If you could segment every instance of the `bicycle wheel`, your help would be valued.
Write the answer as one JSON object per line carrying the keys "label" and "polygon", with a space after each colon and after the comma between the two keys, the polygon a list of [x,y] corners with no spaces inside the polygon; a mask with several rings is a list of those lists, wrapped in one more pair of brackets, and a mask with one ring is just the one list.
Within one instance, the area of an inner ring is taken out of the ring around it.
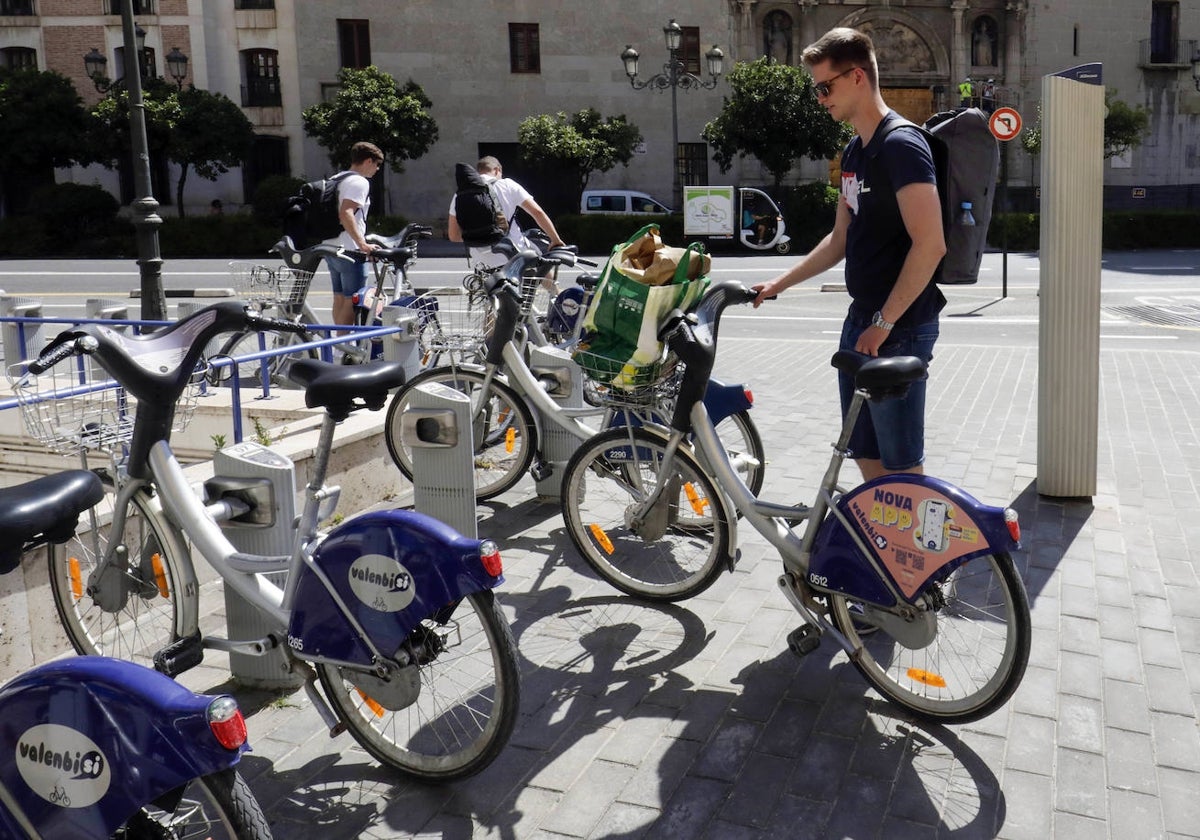
{"label": "bicycle wheel", "polygon": [[563,477],[562,496],[563,517],[574,546],[598,575],[621,591],[650,600],[675,601],[694,596],[710,587],[722,571],[722,553],[728,540],[729,526],[715,486],[690,451],[678,449],[670,483],[640,524],[630,521],[639,506],[654,490],[665,453],[665,439],[641,427],[613,428],[585,442],[570,459]]}
{"label": "bicycle wheel", "polygon": [[[262,372],[265,365],[270,384],[277,385],[285,383],[287,370],[294,358],[318,358],[317,351],[311,350],[296,351],[292,354],[271,356],[263,359],[239,362],[235,365],[210,368],[210,383],[217,386],[230,385],[235,367],[241,388],[261,387]],[[219,349],[217,355],[239,358],[265,350],[271,351],[288,347],[301,341],[300,337],[290,333],[263,333],[261,343],[259,332],[244,332],[229,336]]]}
{"label": "bicycle wheel", "polygon": [[401,440],[401,418],[411,403],[414,389],[426,383],[438,383],[467,395],[476,414],[473,424],[475,495],[478,500],[490,499],[511,489],[529,468],[536,448],[536,434],[533,416],[521,396],[507,384],[492,380],[486,395],[483,391],[484,374],[477,370],[458,368],[439,368],[423,372],[404,385],[391,399],[385,421],[385,438],[390,456],[407,479],[413,480],[412,449]]}
{"label": "bicycle wheel", "polygon": [[168,798],[170,810],[165,810],[157,804],[144,805],[114,836],[134,840],[160,840],[165,837],[180,838],[202,837],[214,840],[272,840],[269,823],[248,785],[234,767],[192,780],[182,792],[182,798]]}
{"label": "bicycle wheel", "polygon": [[[1003,705],[1015,690],[1024,674],[1029,655],[1031,631],[1028,599],[1009,554],[1002,552],[970,560],[952,572],[946,580],[931,585],[926,594],[934,607],[915,621],[897,628],[916,633],[902,643],[888,633],[887,614],[873,613],[872,608],[837,595],[831,595],[832,613],[839,629],[853,642],[863,644],[862,655],[851,659],[862,674],[882,695],[929,721],[962,723],[980,719]],[[869,625],[877,625],[879,632],[864,632]]]}
{"label": "bicycle wheel", "polygon": [[766,460],[763,444],[749,411],[743,410],[729,416],[715,426],[718,435],[737,471],[741,473],[743,480],[752,494],[758,496],[763,486]]}
{"label": "bicycle wheel", "polygon": [[51,591],[60,620],[74,649],[80,654],[109,656],[152,667],[154,654],[195,627],[199,601],[190,565],[185,567],[186,548],[177,531],[168,523],[156,500],[144,491],[137,491],[128,502],[121,544],[126,551],[124,563],[116,560],[102,578],[93,575],[113,536],[110,521],[100,519],[95,531],[76,535],[69,543],[49,545]]}
{"label": "bicycle wheel", "polygon": [[412,679],[416,697],[400,708],[389,709],[370,696],[369,677],[331,665],[316,665],[327,699],[361,746],[379,762],[425,781],[446,781],[467,777],[487,767],[506,745],[518,718],[520,687],[516,646],[492,591],[486,590],[465,597],[444,625],[427,619],[412,633],[406,646],[419,663]]}

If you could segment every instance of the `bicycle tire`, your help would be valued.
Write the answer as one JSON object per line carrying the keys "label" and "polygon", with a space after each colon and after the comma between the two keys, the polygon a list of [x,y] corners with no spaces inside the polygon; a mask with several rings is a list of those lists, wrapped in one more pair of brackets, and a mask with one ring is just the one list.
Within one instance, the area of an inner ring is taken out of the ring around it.
{"label": "bicycle tire", "polygon": [[[1027,665],[1031,639],[1031,621],[1026,593],[1010,556],[1005,551],[972,559],[953,571],[946,580],[932,585],[938,605],[930,618],[936,622],[930,642],[912,650],[892,638],[883,627],[869,634],[860,631],[863,609],[869,618],[870,610],[841,595],[831,595],[831,611],[839,629],[853,643],[864,646],[859,657],[850,657],[859,671],[885,697],[927,721],[942,723],[962,723],[978,720],[1002,706],[1018,687]],[[1002,639],[995,631],[1001,627]]]}
{"label": "bicycle tire", "polygon": [[269,823],[249,786],[234,767],[195,779],[188,783],[178,801],[171,800],[173,808],[167,812],[154,805],[148,805],[139,810],[114,836],[130,840],[160,840],[165,837],[203,837],[215,840],[271,840],[272,836]]}
{"label": "bicycle tire", "polygon": [[766,458],[765,451],[760,435],[749,411],[743,410],[729,416],[715,426],[718,435],[736,469],[743,473],[743,480],[753,496],[759,496],[764,483]]}
{"label": "bicycle tire", "polygon": [[[153,668],[153,655],[172,642],[194,631],[198,620],[198,595],[186,545],[177,530],[169,523],[155,499],[142,489],[129,498],[123,542],[129,559],[124,573],[134,584],[123,603],[106,603],[106,594],[117,588],[115,580],[91,582],[92,573],[111,539],[111,520],[98,525],[95,533],[77,534],[66,544],[51,544],[48,551],[51,592],[60,621],[75,651],[85,655],[102,655],[134,662]],[[110,489],[106,498],[111,503],[115,498]]]}
{"label": "bicycle tire", "polygon": [[[521,396],[506,383],[494,380],[490,384],[487,398],[479,417],[473,422],[475,497],[481,501],[495,497],[512,488],[528,470],[537,447],[536,428],[532,413]],[[394,394],[389,404],[384,425],[386,445],[393,461],[410,482],[414,477],[411,448],[401,441],[401,420],[416,388],[429,382],[444,385],[469,396],[473,407],[478,406],[484,374],[477,370],[455,367],[445,367],[428,370],[416,376]]]}
{"label": "bicycle tire", "polygon": [[352,684],[353,673],[333,665],[317,664],[317,670],[329,703],[359,744],[380,763],[427,782],[445,782],[470,776],[486,768],[506,746],[517,721],[520,703],[520,676],[516,645],[493,593],[486,589],[463,598],[446,626],[426,619],[409,639],[441,630],[441,642],[452,641],[419,667],[419,693],[414,703],[393,712],[383,708]]}
{"label": "bicycle tire", "polygon": [[[723,572],[722,551],[729,539],[729,525],[718,490],[692,453],[681,447],[676,453],[678,490],[665,490],[656,520],[646,528],[632,528],[628,518],[635,504],[653,490],[653,483],[665,453],[666,440],[642,427],[618,427],[604,432],[583,443],[573,455],[564,471],[561,496],[564,522],[577,551],[600,577],[627,594],[650,600],[672,602],[692,597],[708,589]],[[687,556],[699,552],[698,560]]]}
{"label": "bicycle tire", "polygon": [[[286,375],[293,356],[314,359],[319,357],[317,350],[309,349],[290,354],[273,356],[258,360],[242,362],[235,365],[212,368],[209,377],[210,385],[221,386],[230,384],[236,366],[240,387],[245,388],[261,387],[262,368],[265,363],[270,385],[287,385]],[[231,335],[219,348],[217,356],[236,358],[258,352],[264,349],[259,342],[259,332],[248,331]],[[300,343],[302,338],[292,333],[265,333],[265,350],[274,350]]]}

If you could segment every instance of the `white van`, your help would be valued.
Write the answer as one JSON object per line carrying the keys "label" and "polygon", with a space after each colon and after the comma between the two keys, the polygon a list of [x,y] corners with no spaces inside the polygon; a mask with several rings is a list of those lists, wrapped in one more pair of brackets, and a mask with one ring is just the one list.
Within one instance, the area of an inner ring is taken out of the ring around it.
{"label": "white van", "polygon": [[671,210],[647,194],[639,191],[612,189],[614,190],[587,190],[582,193],[580,212],[584,214],[670,214]]}

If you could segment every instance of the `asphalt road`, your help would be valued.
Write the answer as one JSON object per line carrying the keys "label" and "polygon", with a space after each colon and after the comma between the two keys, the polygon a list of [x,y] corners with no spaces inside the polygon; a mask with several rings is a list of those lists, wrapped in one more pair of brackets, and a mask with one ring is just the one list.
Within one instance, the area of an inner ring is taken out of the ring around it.
{"label": "asphalt road", "polygon": [[[1101,343],[1118,342],[1128,348],[1200,350],[1200,249],[1112,253],[1103,255],[1101,290]],[[1035,254],[986,254],[979,284],[944,288],[949,302],[942,321],[943,342],[1012,346],[1037,346],[1041,266]],[[44,317],[80,317],[87,298],[99,297],[126,303],[133,318],[139,313],[139,301],[130,294],[139,287],[138,269],[133,260],[15,260],[0,262],[0,288],[10,295],[40,299]],[[835,340],[847,301],[840,267],[797,287],[759,309],[727,312],[723,336],[769,337],[784,341],[827,334]],[[211,259],[165,261],[162,276],[168,293],[201,290],[227,291],[233,287],[228,260]],[[714,255],[713,275],[735,276],[750,284],[768,279],[794,262],[793,256],[736,256]],[[454,285],[466,268],[462,259],[420,258],[411,275],[417,286]],[[309,299],[318,316],[327,316],[330,304],[328,281],[317,275]],[[564,270],[560,282],[576,272]],[[183,298],[170,297],[170,305]]]}

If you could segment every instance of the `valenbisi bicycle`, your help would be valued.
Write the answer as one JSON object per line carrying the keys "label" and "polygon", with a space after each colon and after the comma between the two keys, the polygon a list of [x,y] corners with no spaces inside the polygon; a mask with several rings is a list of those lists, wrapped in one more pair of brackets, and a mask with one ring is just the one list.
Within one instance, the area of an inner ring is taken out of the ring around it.
{"label": "valenbisi bicycle", "polygon": [[[495,542],[465,538],[444,524],[415,512],[395,510],[366,512],[325,531],[318,526],[335,511],[339,488],[324,485],[336,425],[362,407],[378,410],[406,377],[401,362],[345,366],[308,359],[294,362],[289,375],[305,392],[306,405],[325,411],[290,555],[266,556],[237,550],[221,527],[269,527],[277,516],[276,489],[269,479],[215,476],[205,483],[203,500],[192,487],[169,446],[176,404],[195,377],[202,349],[217,335],[260,330],[301,331],[304,326],[285,319],[268,319],[233,301],[212,305],[149,336],[126,337],[101,324],[64,331],[34,360],[9,372],[29,430],[40,440],[67,454],[102,445],[111,457],[104,474],[111,517],[91,511],[91,528],[50,553],[50,582],[59,616],[76,651],[148,663],[173,676],[200,662],[206,648],[255,656],[281,650],[288,669],[303,676],[305,690],[333,735],[347,728],[370,755],[390,767],[433,782],[477,773],[500,753],[515,725],[519,704],[519,676],[513,642],[492,590],[504,580]],[[188,543],[270,628],[260,637],[234,639],[200,635],[199,584]],[[255,442],[229,448],[250,463],[278,464],[281,458]]]}
{"label": "valenbisi bicycle", "polygon": [[[0,688],[0,753],[7,757],[0,765],[0,836],[34,838],[88,837],[139,840],[172,837],[236,838],[240,840],[271,840],[269,824],[237,766],[247,747],[246,723],[233,696],[202,696],[143,666],[112,658],[78,657],[34,666]],[[86,470],[68,470],[0,490],[0,573],[8,573],[44,546],[67,542],[73,537],[81,514],[99,504],[105,493],[98,475]]]}
{"label": "valenbisi bicycle", "polygon": [[1017,512],[984,504],[945,481],[919,474],[888,475],[846,491],[836,485],[852,429],[866,401],[894,398],[926,373],[925,363],[916,357],[872,358],[842,351],[833,357],[834,365],[856,377],[856,391],[813,505],[781,505],[757,498],[733,468],[701,398],[715,359],[720,314],[728,304],[751,302],[757,294],[734,281],[714,282],[691,317],[676,311],[661,333],[686,367],[670,429],[646,426],[611,428],[578,448],[565,469],[561,499],[565,524],[575,546],[597,573],[622,591],[650,600],[679,601],[706,590],[736,559],[738,513],[778,551],[783,565],[777,586],[804,622],[788,636],[789,648],[801,656],[815,649],[824,635],[835,639],[870,684],[888,699],[927,719],[946,722],[973,721],[995,710],[1015,692],[1028,662],[1031,630],[1027,595],[1009,552],[1020,544]]}
{"label": "valenbisi bicycle", "polygon": [[[584,442],[605,428],[619,424],[665,423],[678,381],[669,360],[664,360],[631,388],[619,389],[598,386],[589,380],[584,383],[587,402],[574,409],[553,400],[565,383],[531,363],[525,287],[528,276],[539,277],[558,264],[572,265],[576,258],[572,248],[552,249],[544,254],[531,251],[518,252],[506,241],[494,247],[511,258],[502,271],[489,274],[484,289],[493,313],[482,365],[459,363],[427,369],[396,392],[389,405],[385,422],[385,437],[392,459],[407,478],[413,478],[411,443],[402,426],[416,388],[434,382],[468,395],[471,400],[476,499],[487,500],[510,490],[528,472],[538,480],[550,476],[552,467],[542,455],[541,442],[554,431]],[[703,395],[738,466],[752,487],[762,487],[765,457],[760,436],[749,414],[753,398],[746,387],[713,382]],[[540,348],[544,351],[566,355],[565,351]]]}

